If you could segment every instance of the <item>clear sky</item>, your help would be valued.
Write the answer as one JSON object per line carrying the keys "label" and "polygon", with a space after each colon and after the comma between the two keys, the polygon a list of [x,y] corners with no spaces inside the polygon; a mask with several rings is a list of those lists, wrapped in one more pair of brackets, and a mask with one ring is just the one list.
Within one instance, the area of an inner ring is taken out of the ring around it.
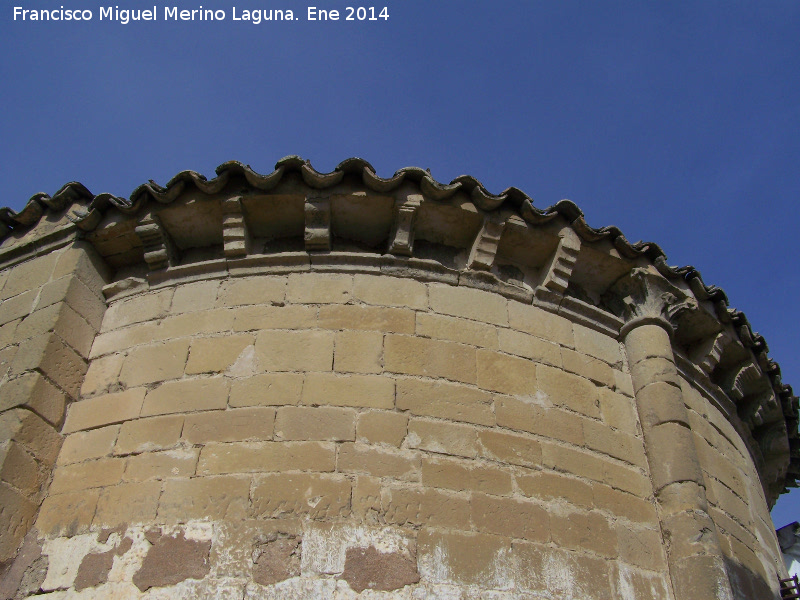
{"label": "clear sky", "polygon": [[[118,0],[114,6],[95,0],[18,0],[0,6],[0,184],[0,205],[19,209],[35,191],[54,192],[67,181],[81,181],[94,193],[109,192],[126,197],[137,185],[150,179],[163,184],[181,169],[194,169],[212,178],[216,165],[235,158],[266,174],[285,155],[298,154],[324,172],[351,155],[364,157],[385,177],[404,166],[428,167],[437,180],[446,182],[462,174],[474,175],[493,193],[514,185],[526,191],[540,209],[567,197],[583,208],[590,226],[618,225],[629,239],[659,242],[673,265],[694,264],[709,284],[719,285],[769,343],[771,356],[781,364],[785,381],[800,391],[800,368],[797,309],[800,238],[800,3],[796,1],[643,2],[384,0],[388,19],[345,21],[347,1],[312,0],[171,2]],[[37,22],[14,20],[14,3],[26,9],[92,10],[92,21]],[[127,23],[99,19],[101,6],[124,9],[156,7],[158,21]],[[225,12],[225,21],[165,21],[164,7],[192,10],[201,6]],[[262,22],[233,21],[233,10],[292,9],[298,20]],[[777,527],[800,518],[800,492],[782,498],[773,514]],[[341,10],[340,21],[308,22],[308,5]]]}

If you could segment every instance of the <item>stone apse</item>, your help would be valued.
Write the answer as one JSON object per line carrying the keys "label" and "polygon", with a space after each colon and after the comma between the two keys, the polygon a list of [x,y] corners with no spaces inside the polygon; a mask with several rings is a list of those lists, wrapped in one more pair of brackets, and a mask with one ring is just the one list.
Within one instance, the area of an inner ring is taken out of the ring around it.
{"label": "stone apse", "polygon": [[778,576],[786,576],[768,509],[798,474],[798,403],[743,314],[730,308],[723,291],[706,285],[694,269],[669,267],[658,245],[628,242],[617,228],[593,229],[569,200],[542,211],[515,187],[495,196],[469,176],[442,185],[422,169],[406,168],[384,180],[362,159],[348,159],[330,173],[318,173],[307,161],[287,156],[266,176],[238,163],[222,164],[213,179],[183,171],[163,187],[151,182],[136,189],[127,200],[70,183],[52,196],[35,195],[21,212],[0,211],[0,554],[3,598],[336,598],[622,600],[778,599]]}

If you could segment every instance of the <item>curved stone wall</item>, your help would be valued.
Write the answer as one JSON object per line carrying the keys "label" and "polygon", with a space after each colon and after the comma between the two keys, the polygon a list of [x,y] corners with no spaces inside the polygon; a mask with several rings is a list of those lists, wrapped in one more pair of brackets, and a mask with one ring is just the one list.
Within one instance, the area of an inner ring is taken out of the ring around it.
{"label": "curved stone wall", "polygon": [[669,269],[653,245],[629,245],[615,229],[591,230],[571,203],[539,212],[512,189],[494,197],[468,177],[444,186],[411,169],[382,181],[360,161],[324,175],[289,158],[269,177],[229,167],[210,182],[183,173],[164,188],[137,189],[129,203],[68,186],[31,216],[31,205],[16,220],[0,249],[3,430],[2,462],[4,594],[56,598],[572,598],[581,600],[778,598],[777,577],[785,572],[767,508],[796,472],[790,446],[797,437],[796,401],[741,314],[726,310],[723,296],[687,270]]}

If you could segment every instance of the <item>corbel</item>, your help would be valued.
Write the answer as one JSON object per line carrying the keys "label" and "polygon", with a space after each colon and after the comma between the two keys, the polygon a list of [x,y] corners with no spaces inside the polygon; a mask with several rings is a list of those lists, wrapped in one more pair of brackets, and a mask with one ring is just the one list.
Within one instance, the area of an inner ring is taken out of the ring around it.
{"label": "corbel", "polygon": [[331,251],[331,213],[330,196],[312,192],[306,195],[305,206],[305,229],[304,238],[306,251]]}
{"label": "corbel", "polygon": [[581,239],[571,227],[565,227],[559,233],[559,242],[556,249],[543,269],[543,276],[540,285],[545,290],[562,296],[566,291],[581,249]]}
{"label": "corbel", "polygon": [[178,253],[177,248],[168,232],[156,214],[150,213],[140,219],[139,224],[135,227],[134,232],[142,243],[144,251],[144,258],[150,269],[155,270],[163,269],[177,264]]}
{"label": "corbel", "polygon": [[401,256],[412,256],[415,233],[415,224],[417,212],[423,200],[423,196],[419,194],[410,194],[396,204],[394,220],[388,248],[388,253]]}
{"label": "corbel", "polygon": [[490,271],[494,262],[498,250],[499,244],[505,225],[505,220],[503,220],[498,212],[486,213],[481,227],[473,243],[471,248],[467,265],[469,269],[477,270]]}
{"label": "corbel", "polygon": [[222,205],[223,215],[222,219],[224,254],[226,258],[238,258],[246,256],[250,253],[251,245],[251,237],[244,214],[241,197],[235,197],[223,201]]}

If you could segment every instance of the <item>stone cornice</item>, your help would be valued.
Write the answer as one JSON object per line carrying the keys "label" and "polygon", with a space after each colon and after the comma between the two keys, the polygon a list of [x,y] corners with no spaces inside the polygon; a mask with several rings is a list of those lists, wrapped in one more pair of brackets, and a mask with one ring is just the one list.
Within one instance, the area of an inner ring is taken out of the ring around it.
{"label": "stone cornice", "polygon": [[[328,174],[316,171],[309,162],[292,155],[277,162],[274,172],[263,176],[237,161],[222,164],[210,180],[192,170],[179,173],[163,187],[151,181],[136,188],[127,199],[109,194],[94,195],[79,183],[67,184],[51,197],[37,193],[19,213],[0,208],[0,265],[6,266],[82,235],[124,279],[129,276],[154,286],[192,270],[201,279],[219,271],[233,275],[284,267],[318,269],[364,269],[440,280],[452,284],[491,289],[522,302],[532,303],[609,334],[618,336],[623,323],[634,317],[655,317],[672,323],[674,345],[733,400],[743,423],[753,434],[752,449],[770,502],[800,475],[800,440],[798,436],[798,400],[782,381],[778,365],[768,357],[765,339],[754,333],[743,313],[730,308],[724,291],[705,284],[694,267],[670,268],[660,247],[652,243],[630,243],[616,227],[591,228],[577,205],[565,199],[544,210],[535,207],[530,197],[515,187],[493,195],[474,177],[461,176],[446,184],[435,181],[427,170],[405,167],[388,178],[380,178],[369,163],[356,157],[344,161]],[[621,282],[638,277],[676,300],[657,307],[633,288],[623,293]],[[786,431],[776,444],[776,427]]]}

